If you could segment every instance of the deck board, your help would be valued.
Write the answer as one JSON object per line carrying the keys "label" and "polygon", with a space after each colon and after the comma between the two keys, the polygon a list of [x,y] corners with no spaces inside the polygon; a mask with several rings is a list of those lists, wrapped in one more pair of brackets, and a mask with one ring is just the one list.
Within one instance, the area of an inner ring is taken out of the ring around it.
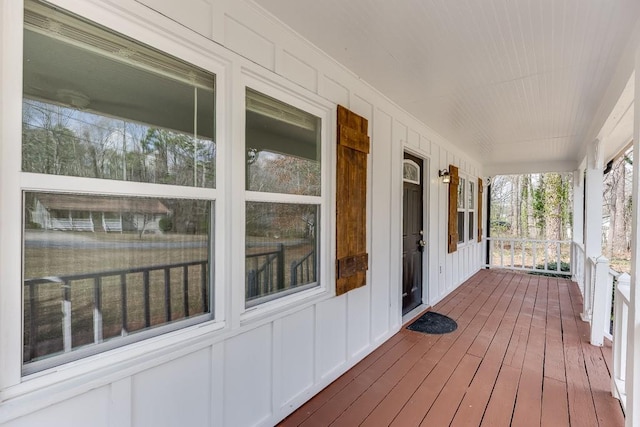
{"label": "deck board", "polygon": [[582,301],[577,285],[567,280],[522,274],[500,270],[481,270],[432,309],[458,321],[458,329],[453,333],[442,335],[427,335],[403,329],[282,422],[282,426],[389,426],[447,425],[456,426],[624,426],[624,418],[618,402],[610,394],[609,360],[611,353],[610,343],[602,348],[588,344],[588,325],[580,320]]}

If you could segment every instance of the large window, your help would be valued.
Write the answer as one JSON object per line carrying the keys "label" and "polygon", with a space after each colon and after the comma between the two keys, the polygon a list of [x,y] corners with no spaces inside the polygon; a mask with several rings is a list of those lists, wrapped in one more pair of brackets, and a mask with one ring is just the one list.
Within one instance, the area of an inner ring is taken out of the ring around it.
{"label": "large window", "polygon": [[[215,94],[215,75],[94,25],[38,3],[27,1],[25,10],[22,169],[30,177],[23,189],[23,296],[23,372],[28,373],[212,318],[213,231],[216,193]],[[194,187],[187,192],[181,191],[180,186]]]}
{"label": "large window", "polygon": [[318,285],[319,244],[317,239],[321,198],[321,157],[320,118],[248,88],[246,96],[246,227],[245,298],[247,308],[278,297]]}

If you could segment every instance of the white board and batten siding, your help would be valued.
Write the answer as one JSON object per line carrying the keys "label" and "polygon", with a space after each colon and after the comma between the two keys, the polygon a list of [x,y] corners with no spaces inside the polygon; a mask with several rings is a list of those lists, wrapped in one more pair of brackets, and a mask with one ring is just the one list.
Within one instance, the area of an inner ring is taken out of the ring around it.
{"label": "white board and batten siding", "polygon": [[[12,427],[43,425],[126,427],[131,426],[246,426],[275,424],[367,355],[401,328],[402,151],[425,158],[425,212],[427,247],[424,296],[426,304],[435,304],[481,267],[481,244],[463,244],[455,254],[446,254],[448,187],[440,182],[437,171],[453,164],[459,167],[462,175],[475,180],[481,173],[479,167],[441,137],[253,4],[235,0],[124,0],[90,1],[52,0],[55,4],[111,28],[119,15],[156,29],[159,38],[164,31],[206,50],[220,62],[227,64],[225,77],[217,81],[217,90],[223,91],[224,101],[217,109],[217,123],[228,128],[225,143],[238,141],[231,111],[240,114],[233,101],[244,97],[243,74],[246,70],[280,84],[293,93],[322,99],[332,105],[341,104],[368,119],[372,145],[368,168],[368,235],[369,269],[366,286],[336,298],[328,295],[254,319],[241,319],[230,289],[222,293],[225,328],[202,335],[194,334],[178,348],[120,360],[75,377],[58,377],[56,371],[35,379],[32,387],[21,384],[22,393],[0,390],[0,424]],[[231,260],[220,257],[224,279],[215,286],[227,286],[234,281],[241,288],[245,278],[233,268]],[[15,20],[18,14],[2,0],[0,6],[14,12],[1,14],[3,21]],[[325,241],[333,248],[335,244],[333,234]],[[335,254],[335,248],[322,254]],[[20,109],[20,98],[13,105]],[[335,144],[333,135],[326,140]],[[0,286],[14,286],[3,281]],[[228,194],[220,199],[231,200]]]}

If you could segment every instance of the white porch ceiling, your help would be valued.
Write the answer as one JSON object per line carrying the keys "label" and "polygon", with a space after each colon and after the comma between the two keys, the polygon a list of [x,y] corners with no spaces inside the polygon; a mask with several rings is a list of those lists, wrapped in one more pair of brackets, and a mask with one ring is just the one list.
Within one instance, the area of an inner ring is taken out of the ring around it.
{"label": "white porch ceiling", "polygon": [[317,0],[253,0],[260,6],[317,46],[472,157],[478,159],[491,173],[571,169],[577,165],[585,143],[595,139],[629,78],[632,63],[628,57],[640,11],[640,0]]}

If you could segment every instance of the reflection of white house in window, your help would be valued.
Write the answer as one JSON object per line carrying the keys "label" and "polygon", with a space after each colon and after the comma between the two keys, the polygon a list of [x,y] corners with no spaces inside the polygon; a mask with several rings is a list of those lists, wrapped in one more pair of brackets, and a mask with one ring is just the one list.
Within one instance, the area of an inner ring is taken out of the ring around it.
{"label": "reflection of white house in window", "polygon": [[153,199],[124,198],[53,194],[44,194],[40,193],[35,200],[31,216],[32,222],[36,224],[43,229],[59,230],[119,232],[128,231],[156,233],[160,231],[160,219],[170,215],[170,211],[161,201]]}

